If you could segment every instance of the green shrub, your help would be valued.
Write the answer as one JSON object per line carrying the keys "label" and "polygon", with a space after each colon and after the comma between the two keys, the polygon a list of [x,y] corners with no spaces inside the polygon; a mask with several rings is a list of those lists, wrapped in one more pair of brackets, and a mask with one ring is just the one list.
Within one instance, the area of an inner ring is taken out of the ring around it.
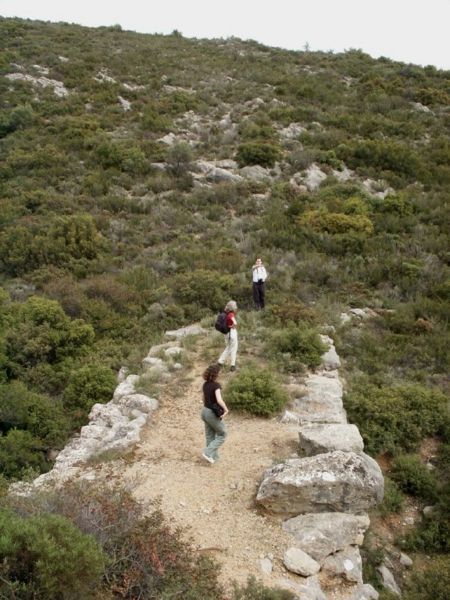
{"label": "green shrub", "polygon": [[171,146],[168,151],[166,160],[172,172],[176,177],[180,177],[188,171],[193,159],[193,154],[191,146],[185,142],[181,142]]}
{"label": "green shrub", "polygon": [[42,515],[24,518],[5,510],[0,510],[0,529],[2,533],[0,543],[0,597],[5,598],[20,598],[24,600],[36,598],[58,598],[62,600],[70,600],[74,598],[95,598],[100,586],[105,565],[105,558],[97,542],[90,536],[82,533],[66,519],[57,515]]}
{"label": "green shrub", "polygon": [[290,326],[282,330],[276,331],[271,335],[267,346],[270,353],[278,359],[283,359],[283,363],[288,370],[295,371],[299,370],[303,364],[309,367],[318,366],[321,362],[321,356],[328,349],[321,340],[316,330],[305,325],[301,324],[296,326]]}
{"label": "green shrub", "polygon": [[175,292],[178,299],[183,303],[187,304],[192,303],[203,308],[203,306],[215,311],[221,309],[229,299],[233,283],[233,278],[229,275],[220,273],[222,272],[203,269],[198,269],[191,272],[183,274],[177,277]]}
{"label": "green shrub", "polygon": [[[34,512],[43,510],[53,513],[57,513],[72,521],[83,533],[95,537],[107,558],[103,574],[109,591],[118,597],[130,600],[136,598],[182,598],[186,600],[221,600],[224,595],[218,580],[219,566],[207,557],[199,555],[184,537],[185,532],[172,526],[165,518],[156,502],[148,504],[139,503],[129,491],[118,486],[101,484],[97,482],[70,482],[57,491],[36,497],[25,507],[21,502],[21,510]],[[85,597],[81,594],[74,598]]]}
{"label": "green shrub", "polygon": [[266,369],[261,369],[254,366],[250,366],[241,370],[231,381],[226,389],[226,402],[231,407],[252,414],[260,416],[268,417],[280,412],[287,402],[288,398],[286,394],[275,377]]}
{"label": "green shrub", "polygon": [[45,472],[50,469],[50,464],[46,457],[48,446],[40,439],[32,435],[29,431],[16,429],[10,429],[6,435],[0,436],[0,472],[7,478],[14,478],[21,479],[31,471],[35,474]]}
{"label": "green shrub", "polygon": [[83,416],[87,414],[95,403],[105,403],[111,400],[115,388],[117,383],[114,374],[108,367],[100,365],[93,364],[81,368],[73,372],[69,378],[68,383],[64,391],[63,398],[64,406],[73,411]]}
{"label": "green shrub", "polygon": [[357,424],[364,439],[366,449],[369,453],[374,454],[385,452],[396,454],[402,451],[411,451],[416,449],[418,444],[424,437],[438,434],[441,430],[444,423],[448,421],[446,398],[441,392],[418,385],[405,385],[394,387],[380,387],[364,381],[356,385],[344,398],[345,407],[348,413],[349,421]]}
{"label": "green shrub", "polygon": [[415,571],[408,582],[403,596],[404,600],[447,600],[450,587],[450,556],[444,556],[432,561],[431,564],[427,564],[423,570]]}
{"label": "green shrub", "polygon": [[393,462],[391,473],[392,478],[404,492],[412,495],[427,501],[433,501],[437,499],[437,482],[435,477],[423,464],[418,455],[399,455]]}
{"label": "green shrub", "polygon": [[390,478],[385,476],[384,480],[385,484],[384,491],[384,495],[382,503],[377,506],[378,512],[385,517],[393,513],[397,513],[402,510],[404,503],[404,496],[397,483]]}
{"label": "green shrub", "polygon": [[233,594],[230,600],[293,600],[296,596],[289,590],[266,587],[253,576],[248,578],[248,579],[246,584],[241,586],[235,583],[233,586]]}
{"label": "green shrub", "polygon": [[5,353],[8,359],[8,368],[11,375],[16,376],[22,375],[29,369],[41,363],[58,364],[67,358],[83,354],[92,343],[94,338],[93,328],[80,320],[73,320],[66,316],[58,302],[35,296],[28,299],[19,309],[17,318],[6,331],[5,340]]}
{"label": "green shrub", "polygon": [[281,158],[281,150],[277,145],[260,142],[248,142],[240,145],[237,150],[236,159],[240,167],[251,165],[260,165],[264,167],[273,167],[276,161]]}
{"label": "green shrub", "polygon": [[311,230],[319,232],[324,232],[332,234],[361,233],[361,234],[370,235],[373,233],[373,225],[369,217],[363,214],[354,214],[334,213],[317,210],[304,212],[298,219],[299,225],[307,230]]}
{"label": "green shrub", "polygon": [[4,385],[0,385],[0,431],[6,433],[12,429],[28,430],[33,436],[43,441],[44,445],[53,447],[61,444],[66,438],[68,431],[68,423],[60,402],[52,399],[47,396],[29,391],[24,384],[18,381],[13,381]]}

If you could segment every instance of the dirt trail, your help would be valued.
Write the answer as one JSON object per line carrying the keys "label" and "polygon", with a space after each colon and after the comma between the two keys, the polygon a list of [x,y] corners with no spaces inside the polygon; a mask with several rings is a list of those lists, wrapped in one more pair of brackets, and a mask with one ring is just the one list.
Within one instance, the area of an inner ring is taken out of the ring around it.
{"label": "dirt trail", "polygon": [[[226,419],[228,434],[225,444],[220,448],[220,460],[212,466],[201,457],[204,441],[204,427],[200,418],[202,375],[205,364],[204,360],[194,358],[194,365],[189,374],[190,380],[185,383],[173,379],[161,390],[160,407],[146,428],[132,464],[125,467],[122,476],[131,486],[136,497],[143,500],[160,497],[163,511],[174,524],[189,527],[189,534],[200,551],[215,557],[222,565],[222,581],[226,583],[233,579],[243,583],[251,573],[263,580],[266,585],[274,585],[282,577],[291,577],[282,564],[283,553],[290,546],[289,537],[282,530],[279,519],[261,513],[254,505],[255,494],[264,469],[296,452],[296,431],[275,420],[247,417],[230,412]],[[273,570],[271,574],[263,574],[259,560],[268,556],[272,558]],[[231,374],[223,373],[220,380],[224,389]]]}

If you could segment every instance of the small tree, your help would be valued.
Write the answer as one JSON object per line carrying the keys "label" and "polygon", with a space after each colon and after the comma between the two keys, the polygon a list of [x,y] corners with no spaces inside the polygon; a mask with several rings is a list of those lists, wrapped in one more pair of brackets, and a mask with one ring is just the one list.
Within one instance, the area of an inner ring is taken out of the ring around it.
{"label": "small tree", "polygon": [[179,177],[186,174],[193,160],[193,154],[190,145],[184,142],[180,142],[171,146],[167,154],[167,159],[166,159],[172,173],[177,177]]}

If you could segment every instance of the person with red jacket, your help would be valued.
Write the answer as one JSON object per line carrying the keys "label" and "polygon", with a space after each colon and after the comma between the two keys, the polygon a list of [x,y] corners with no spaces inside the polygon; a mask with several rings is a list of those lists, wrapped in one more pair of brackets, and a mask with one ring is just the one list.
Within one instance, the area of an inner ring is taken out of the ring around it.
{"label": "person with red jacket", "polygon": [[225,337],[225,341],[226,345],[225,349],[219,358],[218,365],[223,366],[228,357],[230,360],[230,370],[235,372],[236,366],[236,360],[238,345],[237,323],[235,314],[237,311],[237,303],[231,299],[225,307],[224,310],[227,315],[227,325],[229,329],[229,333]]}

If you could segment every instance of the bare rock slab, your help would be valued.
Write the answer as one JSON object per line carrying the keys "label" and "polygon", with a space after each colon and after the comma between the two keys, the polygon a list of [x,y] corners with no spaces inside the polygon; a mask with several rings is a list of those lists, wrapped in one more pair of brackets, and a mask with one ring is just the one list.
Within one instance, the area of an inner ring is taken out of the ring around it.
{"label": "bare rock slab", "polygon": [[334,577],[340,577],[345,580],[354,583],[363,583],[362,576],[362,561],[358,546],[350,546],[327,557],[322,566],[323,571]]}
{"label": "bare rock slab", "polygon": [[370,522],[368,515],[352,515],[344,513],[328,513],[308,514],[300,515],[283,522],[283,529],[293,536],[297,547],[301,548],[322,565],[326,557],[350,545],[362,545],[364,533],[369,526]]}
{"label": "bare rock slab", "polygon": [[306,577],[316,574],[320,569],[320,565],[304,551],[298,548],[292,547],[285,552],[283,562],[286,568],[290,571]]}
{"label": "bare rock slab", "polygon": [[382,473],[377,463],[370,456],[349,452],[336,451],[298,459],[290,459],[271,468],[265,472],[257,494],[256,501],[271,512],[289,515],[324,512],[364,513],[382,500],[384,491],[384,482]]}
{"label": "bare rock slab", "polygon": [[351,424],[309,424],[301,427],[299,431],[299,437],[300,447],[303,452],[308,455],[312,455],[339,450],[350,452],[362,452],[364,445],[363,440],[357,427]]}
{"label": "bare rock slab", "polygon": [[345,411],[343,407],[342,396],[343,393],[342,386],[338,378],[328,377],[324,375],[313,374],[308,376],[305,383],[306,393],[293,401],[290,411],[296,415],[298,423],[341,423],[343,424],[347,422]]}

